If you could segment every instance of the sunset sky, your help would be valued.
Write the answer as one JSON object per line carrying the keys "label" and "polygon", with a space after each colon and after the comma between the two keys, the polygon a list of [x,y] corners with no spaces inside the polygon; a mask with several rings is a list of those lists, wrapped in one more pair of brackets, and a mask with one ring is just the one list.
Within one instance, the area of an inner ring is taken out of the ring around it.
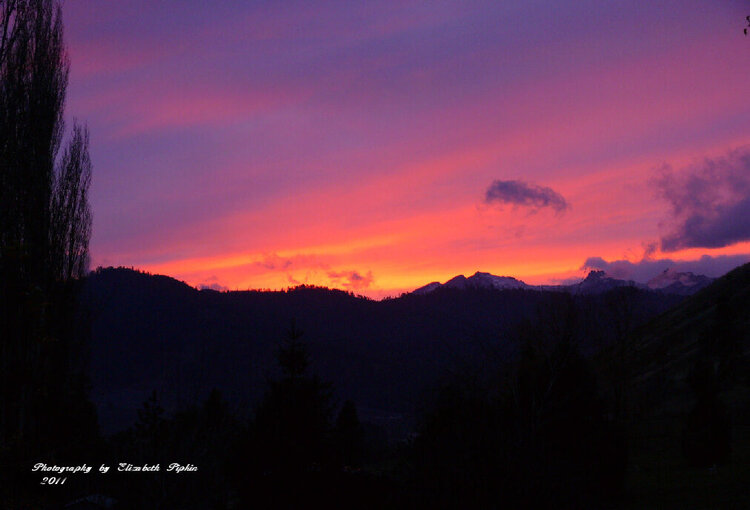
{"label": "sunset sky", "polygon": [[743,35],[750,4],[744,0],[667,1],[385,2],[176,2],[68,2],[63,7],[71,69],[66,115],[89,124],[94,169],[91,200],[94,217],[91,266],[131,266],[217,289],[282,288],[303,283],[335,287],[374,297],[399,294],[430,282],[481,271],[518,277],[529,283],[553,283],[580,276],[593,267],[643,281],[668,265],[716,276],[750,259],[750,38]]}

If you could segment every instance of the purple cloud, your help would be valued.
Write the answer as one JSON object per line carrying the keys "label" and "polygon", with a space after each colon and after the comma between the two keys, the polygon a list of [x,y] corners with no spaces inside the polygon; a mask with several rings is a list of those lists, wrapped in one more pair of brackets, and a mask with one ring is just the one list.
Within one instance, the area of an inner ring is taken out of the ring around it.
{"label": "purple cloud", "polygon": [[715,248],[727,246],[750,239],[750,146],[728,152],[724,157],[706,160],[675,172],[670,165],[664,165],[653,180],[659,195],[671,204],[671,232],[661,237],[661,250],[666,252],[689,248]]}
{"label": "purple cloud", "polygon": [[201,290],[212,290],[220,292],[224,292],[229,290],[228,287],[221,285],[217,283],[203,283],[198,285],[198,289]]}
{"label": "purple cloud", "polygon": [[580,268],[586,270],[602,270],[614,278],[629,280],[644,283],[670,267],[680,272],[691,272],[712,277],[718,277],[723,275],[738,266],[750,262],[750,254],[741,254],[739,255],[724,255],[713,257],[706,254],[697,260],[687,261],[677,261],[670,259],[644,259],[638,262],[622,260],[607,261],[600,257],[589,257]]}
{"label": "purple cloud", "polygon": [[540,209],[546,207],[552,208],[557,214],[561,214],[569,208],[569,205],[563,196],[552,189],[547,187],[530,184],[519,180],[495,180],[488,188],[485,193],[484,202],[488,204],[511,204],[514,206],[529,207],[535,212]]}

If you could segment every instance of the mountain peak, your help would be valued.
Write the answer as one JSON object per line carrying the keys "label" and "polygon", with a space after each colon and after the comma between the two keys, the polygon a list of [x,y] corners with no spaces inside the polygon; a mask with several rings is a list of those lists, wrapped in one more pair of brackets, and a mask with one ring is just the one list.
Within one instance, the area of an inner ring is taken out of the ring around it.
{"label": "mountain peak", "polygon": [[510,276],[497,276],[487,272],[478,271],[468,278],[462,274],[454,277],[444,283],[435,281],[415,290],[413,294],[422,295],[430,293],[440,288],[459,289],[495,289],[499,290],[516,289],[524,289],[545,291],[568,292],[575,294],[600,294],[619,287],[632,287],[671,294],[686,295],[693,294],[713,281],[713,279],[702,275],[696,275],[690,272],[679,272],[670,266],[646,284],[639,283],[635,281],[616,278],[608,274],[603,270],[594,269],[589,272],[584,280],[574,284],[557,286],[551,285],[531,286],[522,281]]}
{"label": "mountain peak", "polygon": [[490,273],[478,271],[468,278],[463,275],[458,275],[454,277],[442,284],[438,282],[433,282],[420,288],[415,290],[413,294],[426,294],[439,288],[462,289],[496,289],[500,290],[507,289],[516,289],[531,288],[526,283],[510,276],[497,276]]}
{"label": "mountain peak", "polygon": [[492,273],[491,275],[490,273],[477,271],[471,278],[491,277],[493,277]]}
{"label": "mountain peak", "polygon": [[714,279],[703,275],[697,275],[691,272],[680,272],[670,266],[661,273],[650,280],[646,284],[650,289],[657,290],[679,294],[691,294],[711,283]]}
{"label": "mountain peak", "polygon": [[603,270],[591,270],[586,277],[584,281],[589,280],[589,281],[600,280],[607,278],[612,278]]}
{"label": "mountain peak", "polygon": [[591,270],[584,280],[579,283],[573,285],[567,286],[567,289],[574,294],[600,294],[619,287],[637,287],[642,288],[642,285],[630,280],[623,280],[612,277],[602,270]]}

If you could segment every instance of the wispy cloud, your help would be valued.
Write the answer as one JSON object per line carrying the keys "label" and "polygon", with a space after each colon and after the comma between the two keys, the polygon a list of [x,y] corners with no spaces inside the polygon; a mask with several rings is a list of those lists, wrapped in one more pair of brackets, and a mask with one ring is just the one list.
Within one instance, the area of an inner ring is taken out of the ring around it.
{"label": "wispy cloud", "polygon": [[334,271],[328,272],[328,276],[335,285],[340,285],[347,289],[358,290],[368,288],[373,282],[373,276],[371,270],[364,276],[358,272],[353,270],[349,271],[333,272]]}
{"label": "wispy cloud", "polygon": [[286,257],[282,257],[275,253],[271,253],[273,254],[266,255],[263,260],[256,262],[256,266],[257,265],[265,269],[272,270],[286,270],[290,268],[294,263],[292,259]]}

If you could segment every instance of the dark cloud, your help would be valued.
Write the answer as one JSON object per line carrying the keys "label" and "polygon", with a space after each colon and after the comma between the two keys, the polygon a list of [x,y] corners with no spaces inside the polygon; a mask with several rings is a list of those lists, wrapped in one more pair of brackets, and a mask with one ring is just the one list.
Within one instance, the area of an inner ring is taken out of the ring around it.
{"label": "dark cloud", "polygon": [[614,278],[632,280],[643,283],[669,268],[673,268],[680,272],[691,272],[712,277],[719,277],[738,266],[750,262],[750,254],[742,254],[740,255],[725,255],[713,257],[704,254],[700,259],[689,261],[677,261],[670,259],[644,259],[639,262],[632,262],[624,260],[607,261],[600,257],[589,257],[580,269],[593,270],[602,270]]}
{"label": "dark cloud", "polygon": [[328,276],[336,285],[340,285],[347,289],[352,289],[357,290],[369,287],[373,281],[373,276],[370,270],[364,277],[356,271],[350,271],[334,272],[332,271],[328,272]]}
{"label": "dark cloud", "polygon": [[549,187],[540,186],[531,184],[518,180],[495,180],[488,188],[485,193],[484,202],[488,204],[510,204],[514,206],[528,207],[535,211],[545,207],[550,207],[559,215],[570,207],[564,197]]}
{"label": "dark cloud", "polygon": [[653,181],[659,195],[671,204],[670,232],[661,237],[661,250],[666,252],[695,247],[716,248],[750,240],[750,146],[729,152],[725,157],[704,160],[700,163],[675,171],[668,164],[662,167]]}
{"label": "dark cloud", "polygon": [[212,290],[221,292],[228,291],[228,287],[221,285],[217,283],[203,283],[198,285],[198,289],[201,290]]}

